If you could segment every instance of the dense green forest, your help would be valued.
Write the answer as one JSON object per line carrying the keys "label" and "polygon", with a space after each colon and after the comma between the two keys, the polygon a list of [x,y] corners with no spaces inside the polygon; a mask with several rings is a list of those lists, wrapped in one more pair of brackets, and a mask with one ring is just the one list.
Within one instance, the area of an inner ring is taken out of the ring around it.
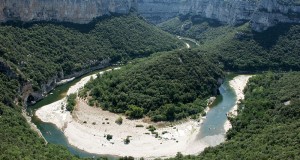
{"label": "dense green forest", "polygon": [[[81,97],[92,96],[89,99],[91,105],[95,104],[109,111],[120,113],[128,113],[131,118],[140,118],[143,116],[130,116],[133,111],[141,112],[140,108],[142,108],[144,114],[150,116],[153,121],[178,120],[202,112],[206,106],[206,99],[215,94],[219,85],[218,79],[224,77],[222,70],[217,66],[200,54],[192,52],[189,50],[180,50],[171,52],[155,54],[148,58],[137,60],[119,70],[107,73],[99,77],[87,84],[80,94]],[[133,108],[131,105],[135,105]]]}
{"label": "dense green forest", "polygon": [[250,72],[271,70],[275,71],[279,71],[300,70],[300,49],[300,25],[290,25],[286,24],[284,25],[278,25],[263,32],[259,33],[252,31],[248,25],[241,26],[235,31],[231,33],[228,33],[226,37],[221,38],[215,43],[206,43],[200,50],[201,52],[205,52],[224,64],[224,69],[232,71],[246,71]]}
{"label": "dense green forest", "polygon": [[205,159],[209,160],[214,159],[285,159],[298,159],[300,156],[300,106],[300,80],[299,82],[300,72],[280,73],[270,73],[256,76],[250,80],[245,90],[245,100],[240,104],[237,117],[231,120],[233,127],[227,134],[228,141],[214,148],[208,148],[198,156],[189,156],[183,157],[179,155],[177,156],[181,158],[171,158],[174,159]]}
{"label": "dense green forest", "polygon": [[136,16],[130,15],[128,16],[118,16],[111,18],[103,18],[86,25],[67,24],[59,23],[47,23],[19,24],[15,23],[2,25],[0,27],[0,87],[0,135],[1,139],[0,144],[0,159],[77,159],[66,148],[51,144],[45,144],[44,140],[37,135],[30,127],[21,113],[21,109],[22,101],[19,96],[21,84],[28,81],[34,84],[35,89],[39,89],[40,85],[55,75],[62,76],[57,73],[63,71],[65,75],[91,67],[99,64],[102,60],[109,59],[111,63],[129,60],[136,57],[149,55],[155,52],[171,50],[182,46],[184,44],[169,34],[158,29]]}
{"label": "dense green forest", "polygon": [[217,39],[225,36],[229,33],[235,30],[235,27],[230,26],[226,25],[223,25],[217,21],[204,18],[198,16],[182,15],[183,16],[176,17],[160,24],[158,24],[158,27],[172,34],[190,38],[197,40],[200,44],[207,43],[212,43]]}
{"label": "dense green forest", "polygon": [[65,148],[57,145],[49,144],[46,145],[43,139],[38,136],[30,127],[27,123],[25,119],[21,114],[20,110],[6,106],[0,102],[0,134],[1,138],[0,147],[0,159],[6,160],[15,159],[73,159],[77,159]]}
{"label": "dense green forest", "polygon": [[18,81],[15,79],[7,77],[5,74],[1,73],[0,74],[0,102],[1,102],[8,105],[13,106],[16,104],[14,102],[17,97],[19,86],[20,86]]}
{"label": "dense green forest", "polygon": [[51,77],[56,76],[63,76],[59,72],[63,71],[64,75],[68,75],[74,72],[89,68],[100,64],[102,60],[107,60],[113,63],[120,61],[125,61],[134,57],[149,55],[155,52],[171,50],[183,45],[173,36],[164,32],[149,24],[140,18],[134,15],[118,16],[100,19],[85,25],[57,23],[15,24],[0,25],[0,57],[14,68],[23,73],[24,79],[30,80],[37,89]]}
{"label": "dense green forest", "polygon": [[[108,60],[112,63],[120,61],[125,62],[132,61],[120,69],[105,74],[88,83],[80,93],[80,97],[89,98],[89,103],[113,112],[124,113],[130,118],[140,118],[147,115],[154,121],[173,121],[201,113],[206,106],[206,99],[210,96],[216,94],[216,89],[220,85],[217,80],[224,77],[224,70],[236,72],[278,71],[300,71],[300,25],[294,25],[280,24],[261,33],[253,32],[248,24],[234,27],[223,25],[211,20],[193,16],[182,16],[159,25],[161,28],[170,33],[196,39],[200,43],[200,47],[192,50],[185,49],[168,52],[154,53],[161,51],[172,50],[184,45],[172,36],[160,30],[134,15],[128,16],[118,16],[97,20],[87,25],[66,24],[58,23],[8,24],[0,26],[0,62],[6,64],[19,76],[8,76],[0,71],[0,135],[2,139],[0,143],[0,159],[78,159],[62,147],[45,143],[30,127],[21,113],[21,109],[16,102],[21,101],[18,96],[20,88],[20,80],[33,82],[36,90],[51,77],[57,75],[61,70],[66,75],[100,64],[102,60]],[[198,156],[189,156],[183,157],[179,153],[175,159],[299,159],[300,129],[299,72],[289,73],[268,73],[252,78],[245,91],[246,95],[245,100],[241,103],[238,118],[230,119],[234,127],[227,134],[228,141],[215,148],[208,148]],[[144,56],[150,57],[133,60],[130,59]]]}
{"label": "dense green forest", "polygon": [[[213,59],[216,63],[221,62],[224,66],[224,70],[240,72],[243,71],[247,72],[266,71],[268,70],[279,71],[300,70],[300,25],[292,24],[280,24],[263,32],[254,32],[247,23],[241,26],[233,27],[219,24],[215,21],[202,19],[196,16],[184,16],[172,19],[159,25],[163,29],[171,33],[196,39],[201,45],[193,52],[198,52],[204,54]],[[187,28],[183,27],[187,24]]]}
{"label": "dense green forest", "polygon": [[[231,120],[233,124],[233,129],[229,131],[227,135],[228,141],[215,148],[208,148],[203,153],[198,156],[183,156],[179,154],[174,159],[296,159],[300,157],[299,134],[300,123],[299,96],[300,86],[299,84],[300,72],[292,72],[290,73],[270,73],[257,76],[250,81],[246,90],[246,99],[241,105],[238,117]],[[239,72],[256,72],[272,70],[278,72],[295,70],[300,71],[300,25],[292,24],[280,24],[265,31],[260,33],[251,30],[248,23],[241,26],[233,27],[223,26],[209,21],[203,22],[195,21],[190,17],[179,17],[160,25],[161,28],[174,34],[184,36],[198,40],[200,44],[199,48],[193,50],[192,52],[205,54],[210,59],[216,63],[222,64],[225,70]],[[290,105],[284,105],[284,103],[290,101]],[[185,24],[188,27],[184,28]]]}
{"label": "dense green forest", "polygon": [[17,159],[77,159],[66,149],[60,146],[49,144],[46,145],[44,140],[38,136],[38,134],[34,132],[26,121],[26,119],[22,116],[20,107],[15,105],[14,101],[14,97],[17,97],[17,93],[19,86],[18,81],[5,75],[0,72],[0,97],[1,95],[0,104],[0,135],[1,139],[0,144],[0,159],[6,160]]}

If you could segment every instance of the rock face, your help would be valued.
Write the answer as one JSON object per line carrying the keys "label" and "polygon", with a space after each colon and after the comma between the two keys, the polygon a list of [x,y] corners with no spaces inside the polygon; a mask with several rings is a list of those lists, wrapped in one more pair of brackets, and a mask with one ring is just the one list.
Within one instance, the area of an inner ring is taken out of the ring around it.
{"label": "rock face", "polygon": [[257,31],[261,31],[266,30],[266,29],[279,23],[300,23],[300,2],[296,0],[262,0],[257,7],[255,12],[253,14],[251,20],[251,24],[253,29]]}
{"label": "rock face", "polygon": [[76,72],[73,73],[67,76],[64,76],[62,72],[55,76],[48,79],[48,81],[40,86],[41,88],[41,90],[37,91],[33,91],[32,84],[30,83],[28,83],[22,86],[22,97],[24,100],[24,104],[32,104],[44,98],[45,95],[55,88],[58,84],[58,82],[64,79],[68,79],[74,77],[76,78],[88,73],[93,72],[91,71],[102,69],[111,65],[110,60],[112,59],[105,59],[96,65],[80,71]]}
{"label": "rock face", "polygon": [[201,16],[205,18],[213,19],[225,23],[232,25],[236,25],[241,24],[245,22],[250,22],[253,29],[257,31],[262,31],[266,29],[279,23],[300,23],[300,3],[293,0],[158,0],[138,0],[138,10],[140,14],[148,20],[154,23],[159,23],[167,20],[178,15],[184,15],[188,14]]}
{"label": "rock face", "polygon": [[79,23],[87,23],[97,17],[108,15],[111,13],[125,14],[129,13],[130,9],[136,5],[136,0],[0,0],[0,21],[3,22],[11,20],[18,20],[27,22],[30,21],[48,21],[52,20]]}
{"label": "rock face", "polygon": [[135,10],[146,19],[153,23],[159,23],[169,19],[178,15],[187,15],[185,14],[198,15],[207,18],[217,20],[224,23],[235,25],[250,21],[254,30],[261,31],[266,29],[279,23],[300,23],[300,3],[296,0],[0,0],[0,22],[5,22],[10,20],[31,21],[48,21],[52,20],[57,21],[62,21],[78,23],[88,23],[93,19],[100,16],[109,15],[112,13],[125,14],[129,13],[131,9]]}
{"label": "rock face", "polygon": [[138,4],[138,9],[141,15],[142,15],[151,22],[158,23],[162,22],[168,19],[177,15],[184,15],[189,14],[194,15],[198,15],[206,18],[213,19],[231,24],[235,24],[243,22],[248,21],[257,6],[256,2],[250,2],[242,0],[182,0],[164,0],[160,1],[154,0],[140,0]]}

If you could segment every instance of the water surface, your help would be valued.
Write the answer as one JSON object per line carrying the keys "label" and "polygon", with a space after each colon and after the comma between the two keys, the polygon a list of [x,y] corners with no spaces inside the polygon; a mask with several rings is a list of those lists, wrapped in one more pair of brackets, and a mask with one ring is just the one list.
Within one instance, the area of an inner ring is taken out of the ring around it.
{"label": "water surface", "polygon": [[[217,145],[225,141],[225,135],[224,124],[227,119],[226,113],[229,112],[235,103],[236,97],[235,93],[229,85],[229,80],[233,78],[227,78],[225,82],[221,86],[219,89],[220,91],[220,96],[218,96],[216,100],[207,114],[205,120],[204,120],[199,133],[199,140],[213,146]],[[27,111],[32,117],[32,122],[37,125],[38,129],[40,130],[44,137],[48,142],[64,146],[68,149],[71,153],[80,157],[99,157],[100,155],[89,153],[81,150],[69,144],[63,132],[58,129],[54,124],[48,123],[43,122],[36,117],[33,113],[39,108],[43,106],[54,102],[63,98],[66,94],[69,88],[76,83],[80,81],[82,77],[74,80],[73,81],[58,87],[50,94],[45,98],[32,106],[28,107]],[[109,159],[117,159],[113,156],[103,155],[101,156],[108,156]],[[96,71],[94,72],[87,75],[90,75],[101,71]]]}

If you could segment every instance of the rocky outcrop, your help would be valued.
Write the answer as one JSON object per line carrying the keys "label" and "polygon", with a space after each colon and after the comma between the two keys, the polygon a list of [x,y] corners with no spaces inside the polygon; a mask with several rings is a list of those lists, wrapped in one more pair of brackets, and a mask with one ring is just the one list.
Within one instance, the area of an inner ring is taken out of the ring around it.
{"label": "rocky outcrop", "polygon": [[0,61],[0,73],[1,73],[7,76],[7,77],[14,78],[14,79],[18,78],[17,73],[16,75],[15,71],[13,71],[11,66],[9,66],[9,64],[3,60],[1,58]]}
{"label": "rocky outcrop", "polygon": [[198,15],[207,18],[217,20],[224,23],[235,25],[250,21],[254,30],[261,31],[266,29],[279,23],[300,23],[300,9],[299,2],[295,0],[0,0],[0,22],[5,22],[10,20],[31,21],[60,21],[78,23],[87,23],[94,19],[94,18],[114,13],[121,14],[126,14],[130,12],[130,10],[135,10],[146,19],[154,23],[159,23],[179,15],[187,15],[185,14]]}
{"label": "rocky outcrop", "polygon": [[262,0],[257,7],[255,12],[252,14],[251,21],[251,25],[254,30],[258,31],[262,31],[279,23],[300,23],[300,5],[299,1],[297,4],[294,0]]}
{"label": "rocky outcrop", "polygon": [[102,69],[111,65],[110,60],[111,59],[106,59],[93,66],[71,74],[66,76],[64,76],[63,72],[62,72],[57,75],[50,78],[48,78],[48,81],[40,86],[42,90],[34,91],[33,88],[32,84],[28,82],[23,85],[21,90],[22,90],[21,94],[24,101],[24,104],[32,104],[42,99],[51,91],[58,85],[58,82],[64,79],[68,79],[74,77],[76,78],[88,73],[93,72],[91,71]]}
{"label": "rocky outcrop", "polygon": [[154,0],[140,0],[138,4],[138,10],[140,14],[150,21],[154,23],[159,23],[177,15],[184,15],[189,14],[194,15],[198,15],[206,18],[213,19],[226,23],[233,24],[237,24],[246,21],[248,21],[254,11],[255,11],[257,4],[256,2],[251,2],[243,0],[230,0],[232,1],[224,0],[164,0],[160,1]]}
{"label": "rocky outcrop", "polygon": [[60,21],[78,23],[87,23],[94,19],[94,18],[106,15],[110,15],[111,13],[124,14],[129,13],[131,8],[134,8],[134,5],[136,5],[136,0],[0,0],[0,21],[4,22],[12,20],[17,20],[26,22],[31,21]]}
{"label": "rocky outcrop", "polygon": [[139,0],[138,6],[138,10],[140,14],[150,21],[154,23],[159,23],[167,20],[178,15],[186,15],[186,14],[202,16],[202,17],[217,20],[224,23],[232,25],[238,25],[250,21],[253,29],[257,31],[262,31],[266,29],[279,23],[300,23],[300,7],[297,3],[292,0],[160,0],[162,1],[154,0]]}

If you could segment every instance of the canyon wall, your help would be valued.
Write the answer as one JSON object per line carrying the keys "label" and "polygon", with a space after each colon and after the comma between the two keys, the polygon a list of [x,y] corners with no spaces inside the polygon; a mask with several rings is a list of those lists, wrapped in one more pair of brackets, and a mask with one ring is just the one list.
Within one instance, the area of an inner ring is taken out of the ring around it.
{"label": "canyon wall", "polygon": [[0,0],[0,22],[4,22],[12,20],[25,21],[23,22],[34,21],[60,21],[78,23],[87,23],[94,19],[94,18],[106,15],[110,15],[112,13],[125,14],[129,13],[131,8],[135,8],[136,2],[135,0]]}
{"label": "canyon wall", "polygon": [[79,23],[87,23],[95,18],[113,13],[122,14],[128,14],[131,10],[135,10],[148,21],[156,24],[167,20],[175,16],[188,14],[201,16],[205,18],[213,19],[225,23],[232,25],[235,25],[250,21],[254,30],[261,31],[266,29],[279,23],[300,23],[300,3],[296,0],[0,0],[0,22],[4,22],[12,20],[27,21],[59,21]]}
{"label": "canyon wall", "polygon": [[148,20],[154,23],[159,23],[177,15],[184,15],[189,14],[194,15],[198,15],[206,18],[218,20],[218,21],[231,24],[235,24],[243,22],[248,21],[254,11],[255,11],[257,4],[256,2],[251,2],[243,0],[232,0],[228,1],[224,0],[160,0],[162,1],[154,0],[139,0],[138,6],[138,10],[142,16],[143,16]]}
{"label": "canyon wall", "polygon": [[251,25],[253,30],[260,31],[266,30],[266,29],[279,23],[300,23],[300,1],[298,0],[261,0],[251,18]]}
{"label": "canyon wall", "polygon": [[159,23],[167,20],[178,15],[186,15],[186,14],[202,16],[202,17],[217,20],[224,23],[232,25],[236,25],[251,21],[252,30],[261,31],[266,30],[266,29],[279,23],[300,23],[300,3],[295,0],[138,0],[138,12],[149,21],[155,23]]}

